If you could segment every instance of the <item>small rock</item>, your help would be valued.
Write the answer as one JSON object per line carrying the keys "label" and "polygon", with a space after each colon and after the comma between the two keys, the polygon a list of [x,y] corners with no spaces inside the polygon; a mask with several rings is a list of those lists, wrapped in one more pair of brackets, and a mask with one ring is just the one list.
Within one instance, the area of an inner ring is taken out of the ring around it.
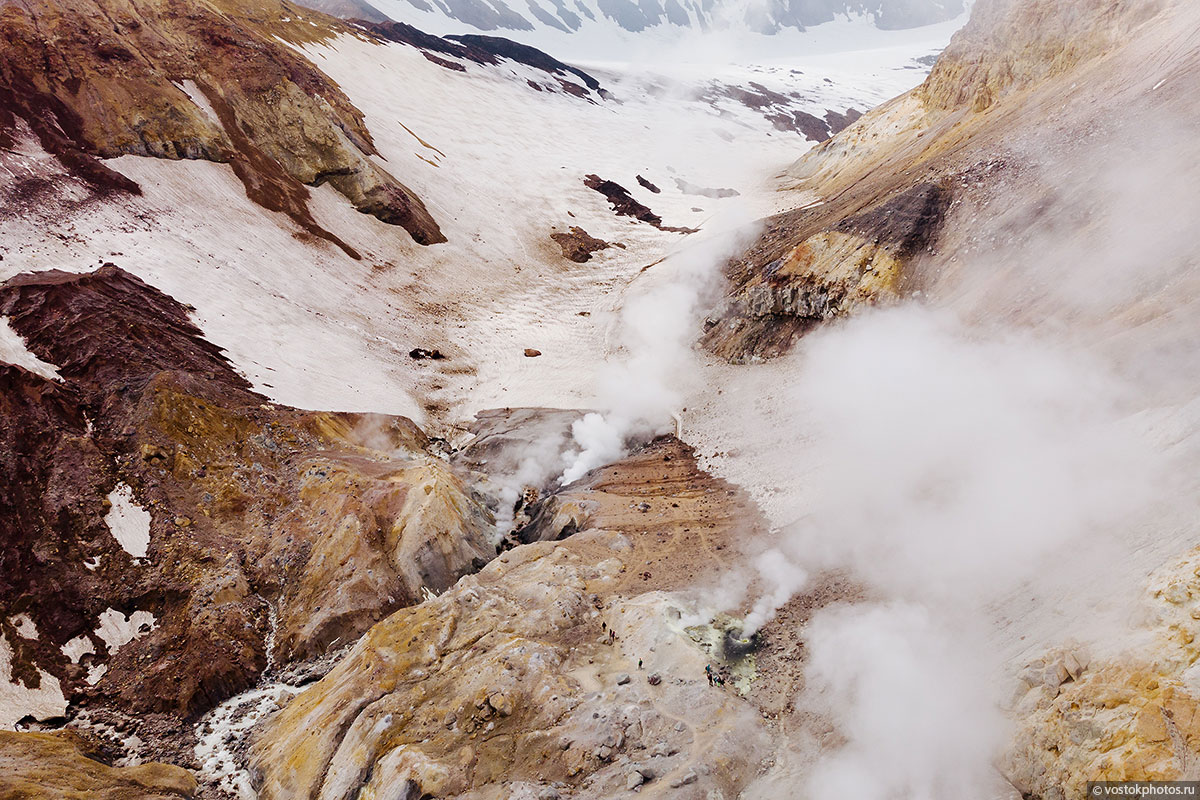
{"label": "small rock", "polygon": [[171,453],[166,448],[146,443],[142,445],[140,449],[140,453],[143,460],[149,463],[160,465],[167,463],[170,459]]}
{"label": "small rock", "polygon": [[644,779],[641,773],[636,770],[632,770],[627,777],[626,788],[629,790],[633,790],[638,788],[644,783]]}
{"label": "small rock", "polygon": [[658,673],[652,673],[647,677],[647,681],[649,685],[655,686],[659,685],[662,681],[662,676]]}
{"label": "small rock", "polygon": [[439,360],[446,358],[440,351],[435,349],[431,350],[424,348],[415,348],[409,352],[410,359],[419,360],[424,360],[426,359]]}
{"label": "small rock", "polygon": [[501,717],[507,717],[511,715],[513,710],[513,702],[508,696],[501,692],[497,692],[489,696],[487,702],[490,707]]}
{"label": "small rock", "polygon": [[662,190],[640,174],[635,177],[638,183],[652,193],[659,194]]}
{"label": "small rock", "polygon": [[524,353],[525,357],[531,358],[538,357],[542,355],[541,351],[533,348],[525,348]]}
{"label": "small rock", "polygon": [[622,673],[617,676],[616,681],[617,685],[625,685],[631,683],[631,676],[627,673]]}
{"label": "small rock", "polygon": [[697,774],[693,769],[689,769],[684,775],[670,783],[671,788],[679,788],[696,782],[698,778]]}

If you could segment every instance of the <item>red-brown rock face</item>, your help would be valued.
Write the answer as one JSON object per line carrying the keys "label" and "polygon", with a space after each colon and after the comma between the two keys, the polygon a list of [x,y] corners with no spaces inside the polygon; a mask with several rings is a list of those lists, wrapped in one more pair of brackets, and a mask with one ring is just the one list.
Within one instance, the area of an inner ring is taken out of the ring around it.
{"label": "red-brown rock face", "polygon": [[[320,655],[330,646],[351,640],[391,611],[420,600],[424,588],[441,590],[494,557],[489,514],[455,471],[427,451],[427,438],[408,419],[301,411],[274,406],[255,393],[189,321],[185,307],[112,265],[89,274],[45,273],[19,276],[0,288],[0,311],[40,358],[58,366],[61,384],[14,366],[0,367],[0,522],[9,533],[0,547],[0,626],[14,652],[14,676],[33,688],[42,669],[60,680],[68,701],[190,716],[250,685],[268,664]],[[22,637],[11,620],[25,614],[36,626],[38,638]],[[268,634],[278,629],[278,647],[268,653]]]}

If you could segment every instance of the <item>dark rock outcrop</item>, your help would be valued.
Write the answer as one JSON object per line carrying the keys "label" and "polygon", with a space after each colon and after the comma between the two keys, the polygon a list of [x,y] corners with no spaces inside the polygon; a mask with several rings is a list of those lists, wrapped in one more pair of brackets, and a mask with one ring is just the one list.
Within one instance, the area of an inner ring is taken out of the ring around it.
{"label": "dark rock outcrop", "polygon": [[661,193],[661,189],[657,186],[641,175],[640,174],[636,176],[637,183],[649,191],[655,194]]}
{"label": "dark rock outcrop", "polygon": [[607,198],[616,216],[629,216],[638,221],[647,223],[664,231],[686,233],[695,232],[690,228],[663,226],[662,218],[631,196],[627,189],[613,181],[604,179],[594,174],[588,174],[584,180],[584,184]]}
{"label": "dark rock outcrop", "polygon": [[770,358],[786,352],[797,337],[819,322],[850,313],[859,307],[895,298],[901,292],[904,266],[934,240],[950,202],[951,192],[937,184],[918,184],[879,203],[839,219],[823,208],[786,212],[766,221],[766,230],[756,245],[728,268],[734,284],[723,308],[710,317],[702,341],[711,352],[734,362]]}
{"label": "dark rock outcrop", "polygon": [[[476,35],[455,35],[440,37],[426,33],[406,23],[388,21],[379,23],[359,23],[363,29],[384,40],[406,44],[420,49],[427,59],[448,69],[461,72],[466,70],[462,62],[492,66],[508,60],[534,68],[558,79],[558,86],[563,92],[582,98],[590,97],[591,92],[598,98],[608,97],[607,93],[596,79],[582,70],[559,61],[541,50],[500,37]],[[530,82],[532,89],[541,90],[541,85]],[[567,79],[572,76],[577,78],[582,85]]]}
{"label": "dark rock outcrop", "polygon": [[561,247],[564,258],[577,263],[585,263],[591,259],[592,253],[611,247],[608,242],[591,236],[584,230],[577,226],[572,226],[568,233],[556,232],[549,235]]}

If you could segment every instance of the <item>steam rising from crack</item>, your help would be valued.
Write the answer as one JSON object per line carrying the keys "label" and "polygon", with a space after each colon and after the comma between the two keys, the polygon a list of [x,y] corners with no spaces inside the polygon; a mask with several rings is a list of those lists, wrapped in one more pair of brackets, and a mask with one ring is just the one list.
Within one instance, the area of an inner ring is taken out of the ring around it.
{"label": "steam rising from crack", "polygon": [[557,483],[571,484],[591,470],[622,457],[630,440],[668,432],[697,371],[693,348],[699,326],[700,313],[719,289],[720,265],[749,241],[756,228],[740,223],[695,241],[653,268],[658,272],[669,274],[669,280],[649,281],[650,288],[635,292],[621,310],[618,321],[620,347],[617,359],[603,366],[598,401],[602,411],[588,414],[572,425],[572,436],[575,447],[564,454],[565,467]]}

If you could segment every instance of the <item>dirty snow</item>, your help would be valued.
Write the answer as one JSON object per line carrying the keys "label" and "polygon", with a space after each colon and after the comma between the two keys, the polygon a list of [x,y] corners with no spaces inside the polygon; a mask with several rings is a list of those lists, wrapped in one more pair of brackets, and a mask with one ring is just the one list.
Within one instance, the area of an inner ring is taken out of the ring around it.
{"label": "dirty snow", "polygon": [[189,98],[204,114],[208,119],[212,123],[219,128],[222,127],[217,113],[205,94],[193,80],[188,79],[181,82],[178,86]]}
{"label": "dirty snow", "polygon": [[199,777],[204,784],[213,785],[242,800],[257,800],[248,771],[240,767],[234,746],[245,737],[252,728],[300,692],[301,688],[281,683],[274,683],[263,687],[256,688],[229,699],[207,714],[196,726],[197,743],[194,752],[200,766]]}
{"label": "dirty snow", "polygon": [[0,730],[13,730],[17,722],[29,715],[41,721],[64,715],[67,705],[58,679],[39,668],[40,686],[35,690],[13,679],[12,660],[14,653],[5,634],[0,633]]}

